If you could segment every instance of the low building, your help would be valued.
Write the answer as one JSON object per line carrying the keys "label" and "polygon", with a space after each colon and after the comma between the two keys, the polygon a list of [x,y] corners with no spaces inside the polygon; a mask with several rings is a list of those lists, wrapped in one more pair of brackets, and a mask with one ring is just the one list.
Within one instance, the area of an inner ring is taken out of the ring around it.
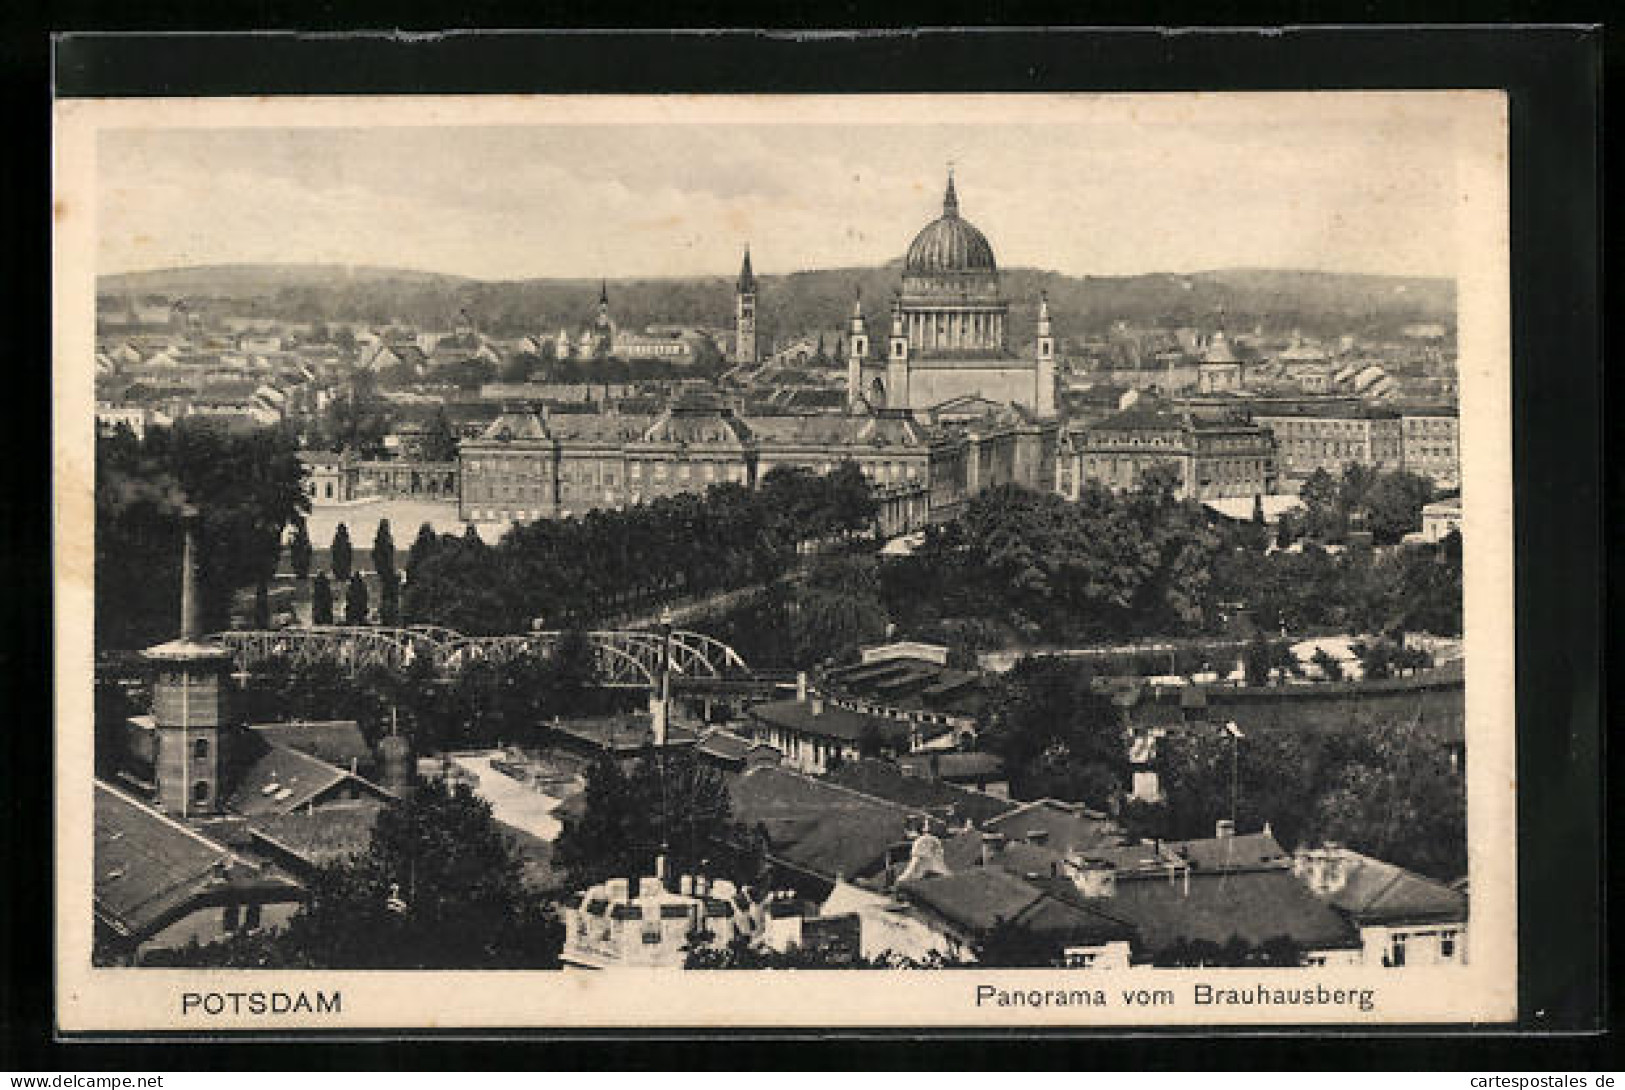
{"label": "low building", "polygon": [[1394,968],[1467,964],[1468,958],[1469,902],[1467,893],[1333,843],[1314,848],[1301,849],[1292,856],[1292,872],[1310,893],[1337,909],[1358,929],[1366,965]]}
{"label": "low building", "polygon": [[241,932],[282,926],[298,908],[305,894],[297,882],[274,867],[241,854],[106,783],[97,780],[94,789],[93,892],[97,957],[100,963],[137,963],[148,953],[219,941]]}
{"label": "low building", "polygon": [[1424,505],[1422,512],[1422,525],[1421,534],[1423,539],[1430,542],[1439,542],[1453,532],[1460,533],[1462,528],[1462,504],[1459,496],[1440,500]]}
{"label": "low building", "polygon": [[668,881],[658,876],[612,878],[565,899],[563,915],[567,936],[560,956],[567,967],[594,969],[619,968],[682,968],[690,948],[725,948],[737,938],[759,936],[764,929],[764,907],[729,880],[690,874]]}
{"label": "low building", "polygon": [[354,500],[359,475],[355,464],[347,455],[323,451],[304,451],[298,455],[305,472],[301,484],[313,504],[344,503]]}
{"label": "low building", "polygon": [[989,697],[988,684],[979,672],[951,668],[946,665],[946,648],[922,644],[905,643],[865,649],[860,664],[823,670],[818,674],[817,685],[832,706],[880,720],[910,725],[920,735],[921,743],[901,752],[974,748]]}
{"label": "low building", "polygon": [[147,405],[97,401],[96,407],[97,435],[104,437],[111,436],[121,426],[127,428],[137,440],[143,439],[148,428],[155,425],[167,425],[168,421],[161,413]]}
{"label": "low building", "polygon": [[780,750],[788,767],[815,775],[823,774],[842,762],[856,761],[870,752],[912,752],[924,745],[924,733],[911,725],[833,705],[822,694],[812,693],[803,700],[778,700],[755,705],[749,709],[752,738]]}
{"label": "low building", "polygon": [[1091,830],[1076,824],[1047,827],[1040,813],[1013,811],[978,832],[966,832],[945,844],[944,861],[953,875],[995,870],[1034,889],[1116,920],[1130,931],[1128,959],[1134,964],[1183,964],[1191,959],[1221,958],[1223,949],[1237,941],[1256,950],[1273,945],[1293,951],[1303,964],[1360,964],[1364,948],[1357,928],[1295,878],[1291,860],[1268,831],[1238,836],[1224,822],[1211,839],[1126,844],[1108,836],[1091,841]]}
{"label": "low building", "polygon": [[896,893],[928,918],[939,922],[945,933],[964,946],[974,949],[1003,927],[1018,931],[1038,962],[1046,961],[1072,969],[1128,969],[1136,928],[1112,913],[998,869],[977,867],[954,874],[943,874],[899,883]]}

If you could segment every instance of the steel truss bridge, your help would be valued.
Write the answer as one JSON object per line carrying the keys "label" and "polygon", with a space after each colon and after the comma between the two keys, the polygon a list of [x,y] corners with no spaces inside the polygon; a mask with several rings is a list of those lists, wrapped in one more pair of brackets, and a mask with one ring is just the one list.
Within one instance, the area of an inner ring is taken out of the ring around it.
{"label": "steel truss bridge", "polygon": [[[307,628],[219,632],[204,638],[229,650],[240,669],[251,671],[277,662],[295,666],[332,662],[352,674],[372,666],[398,671],[425,660],[443,677],[479,661],[500,665],[526,656],[545,657],[556,649],[564,632],[538,631],[522,635],[468,636],[443,627],[316,626]],[[667,637],[653,630],[614,630],[581,632],[592,652],[597,686],[644,690],[658,686],[663,655],[668,651],[673,685],[696,685],[715,690],[752,682],[756,677],[737,652],[722,642],[700,633],[673,629]]]}

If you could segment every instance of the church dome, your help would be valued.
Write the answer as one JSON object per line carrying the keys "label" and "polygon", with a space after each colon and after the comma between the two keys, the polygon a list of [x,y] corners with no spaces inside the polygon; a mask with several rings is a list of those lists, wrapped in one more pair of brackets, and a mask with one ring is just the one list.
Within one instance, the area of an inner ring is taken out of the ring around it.
{"label": "church dome", "polygon": [[908,249],[905,262],[905,274],[930,277],[957,273],[996,274],[997,268],[992,247],[981,231],[960,216],[954,182],[950,174],[945,197],[943,215],[920,231]]}

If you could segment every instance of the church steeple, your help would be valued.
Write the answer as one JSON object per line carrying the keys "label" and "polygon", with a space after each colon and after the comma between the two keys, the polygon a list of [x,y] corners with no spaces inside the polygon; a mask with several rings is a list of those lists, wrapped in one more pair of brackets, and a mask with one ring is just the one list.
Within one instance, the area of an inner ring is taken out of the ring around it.
{"label": "church steeple", "polygon": [[959,203],[956,190],[952,163],[949,163],[947,181],[943,207],[943,213],[945,217],[959,217]]}
{"label": "church steeple", "polygon": [[756,323],[756,307],[757,287],[751,262],[748,242],[744,251],[739,278],[736,285],[735,343],[733,356],[736,363],[754,366],[759,360],[759,353]]}

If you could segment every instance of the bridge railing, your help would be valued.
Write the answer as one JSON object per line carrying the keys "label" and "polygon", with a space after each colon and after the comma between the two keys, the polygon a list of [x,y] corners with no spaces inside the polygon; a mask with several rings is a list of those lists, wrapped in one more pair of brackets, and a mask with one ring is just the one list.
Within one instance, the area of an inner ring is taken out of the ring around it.
{"label": "bridge railing", "polygon": [[[528,655],[545,655],[554,652],[565,633],[558,631],[538,631],[515,635],[467,636],[446,627],[427,625],[400,627],[339,625],[269,630],[220,631],[205,638],[227,648],[245,669],[276,659],[300,664],[321,661],[334,662],[352,673],[372,665],[399,671],[425,657],[439,673],[453,673],[476,661],[503,663]],[[666,635],[651,630],[603,630],[582,633],[592,651],[599,684],[610,687],[647,688],[656,686],[667,652],[673,679],[722,679],[754,676],[747,663],[733,648],[706,634],[677,629]]]}

